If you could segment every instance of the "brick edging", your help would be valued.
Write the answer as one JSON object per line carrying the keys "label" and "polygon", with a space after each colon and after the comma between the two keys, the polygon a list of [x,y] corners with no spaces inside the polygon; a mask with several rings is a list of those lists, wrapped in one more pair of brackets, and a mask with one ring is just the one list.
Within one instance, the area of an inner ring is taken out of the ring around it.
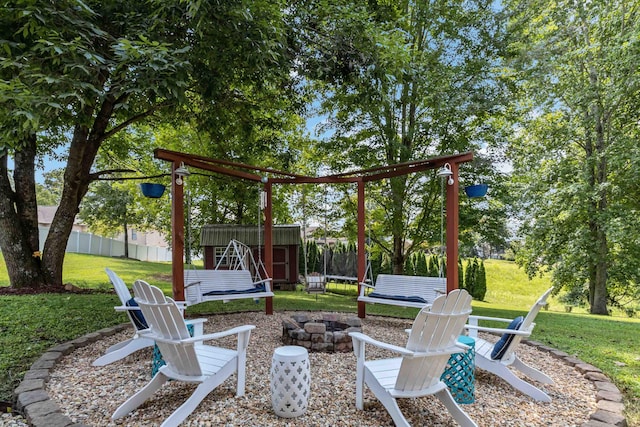
{"label": "brick edging", "polygon": [[[51,399],[46,391],[46,384],[50,377],[50,371],[61,357],[71,353],[76,349],[90,344],[105,337],[110,336],[130,327],[130,323],[126,323],[94,332],[71,341],[52,347],[33,363],[20,384],[14,391],[14,397],[17,411],[23,414],[31,427],[88,427],[83,424],[73,422],[70,418],[63,414],[57,403]],[[626,419],[623,414],[624,410],[623,396],[617,387],[604,375],[600,369],[566,353],[547,346],[539,342],[524,340],[522,342],[535,347],[539,350],[549,353],[555,358],[573,367],[580,372],[593,383],[596,390],[597,409],[581,427],[627,427]]]}
{"label": "brick edging", "polygon": [[581,427],[627,427],[626,417],[623,415],[624,411],[623,395],[619,390],[600,369],[566,353],[547,346],[539,342],[527,340],[521,341],[538,349],[538,350],[549,353],[553,357],[560,360],[573,367],[593,383],[596,390],[596,398],[597,406],[596,411],[590,415],[590,419],[581,425]]}
{"label": "brick edging", "polygon": [[22,413],[31,427],[88,427],[83,424],[73,422],[70,418],[63,414],[61,409],[57,403],[51,399],[46,390],[46,385],[50,377],[50,371],[61,357],[69,354],[75,350],[131,327],[130,322],[112,327],[106,328],[90,333],[71,341],[57,345],[49,349],[37,360],[33,363],[29,371],[27,371],[21,383],[14,391],[14,396],[17,411]]}

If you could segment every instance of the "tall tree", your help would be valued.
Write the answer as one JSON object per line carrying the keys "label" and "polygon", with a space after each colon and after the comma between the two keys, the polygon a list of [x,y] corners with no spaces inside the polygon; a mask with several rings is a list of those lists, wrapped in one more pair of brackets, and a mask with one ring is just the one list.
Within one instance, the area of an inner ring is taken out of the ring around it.
{"label": "tall tree", "polygon": [[[310,0],[301,3],[300,33],[307,56],[304,61],[304,73],[321,95],[319,104],[328,117],[325,128],[334,132],[319,144],[333,170],[388,165],[426,158],[436,155],[475,150],[486,144],[495,145],[495,139],[491,131],[492,119],[505,99],[505,89],[500,80],[497,68],[503,35],[500,18],[494,1],[375,1],[363,2]],[[367,187],[368,197],[376,202],[372,207],[381,221],[371,228],[371,238],[391,257],[394,271],[401,274],[407,256],[426,242],[433,245],[439,243],[440,184],[433,174],[395,177]]]}
{"label": "tall tree", "polygon": [[[209,99],[209,112],[226,112],[225,99],[242,98],[243,83],[256,79],[258,92],[272,81],[267,70],[277,67],[286,56],[287,48],[279,18],[281,4],[258,0],[242,2],[139,2],[62,0],[55,2],[17,0],[8,3],[0,16],[0,37],[5,55],[0,58],[0,137],[0,245],[14,287],[58,285],[62,283],[62,268],[66,243],[81,201],[92,182],[110,171],[93,171],[94,161],[104,142],[130,126],[162,113],[173,114],[196,99]],[[44,251],[39,261],[34,168],[36,158],[56,147],[64,147],[67,160],[60,203],[44,245]],[[8,171],[8,156],[13,156],[15,170]]]}
{"label": "tall tree", "polygon": [[628,216],[629,209],[638,211],[637,199],[625,196],[627,189],[636,194],[629,184],[637,181],[637,172],[632,169],[638,164],[638,142],[637,112],[640,107],[640,75],[637,68],[640,34],[640,9],[635,1],[550,2],[552,1],[506,1],[512,13],[511,32],[515,38],[512,44],[517,60],[513,64],[521,92],[519,111],[522,121],[514,135],[511,153],[514,159],[515,190],[522,196],[524,245],[517,258],[531,274],[545,268],[552,269],[555,284],[559,287],[588,289],[590,311],[594,314],[608,314],[608,304],[620,304],[625,295],[638,295],[638,246],[635,241],[640,232],[637,220]]}

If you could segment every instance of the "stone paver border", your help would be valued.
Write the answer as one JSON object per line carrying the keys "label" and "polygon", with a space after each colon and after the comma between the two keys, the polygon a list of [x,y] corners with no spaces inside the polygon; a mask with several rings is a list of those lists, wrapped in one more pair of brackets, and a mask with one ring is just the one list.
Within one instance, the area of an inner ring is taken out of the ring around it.
{"label": "stone paver border", "polygon": [[[51,399],[46,391],[46,383],[49,379],[50,371],[59,359],[78,348],[88,345],[104,337],[110,336],[130,327],[130,322],[113,327],[105,328],[51,348],[35,361],[14,393],[17,411],[23,414],[29,424],[34,427],[86,427],[85,425],[73,422],[70,418],[63,414],[60,407]],[[585,363],[579,359],[535,341],[522,341],[527,344],[549,353],[555,358],[574,367],[593,383],[596,390],[597,409],[581,427],[627,427],[626,419],[623,414],[624,410],[623,396],[617,387],[596,367]]]}

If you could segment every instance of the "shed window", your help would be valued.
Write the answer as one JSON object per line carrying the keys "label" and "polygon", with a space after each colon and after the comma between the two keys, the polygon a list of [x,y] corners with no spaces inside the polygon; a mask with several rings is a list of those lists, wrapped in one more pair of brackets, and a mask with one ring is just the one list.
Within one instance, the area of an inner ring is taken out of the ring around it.
{"label": "shed window", "polygon": [[225,253],[226,248],[224,247],[216,247],[215,250],[215,262],[216,266],[220,265],[221,266],[228,266],[229,264],[228,257]]}

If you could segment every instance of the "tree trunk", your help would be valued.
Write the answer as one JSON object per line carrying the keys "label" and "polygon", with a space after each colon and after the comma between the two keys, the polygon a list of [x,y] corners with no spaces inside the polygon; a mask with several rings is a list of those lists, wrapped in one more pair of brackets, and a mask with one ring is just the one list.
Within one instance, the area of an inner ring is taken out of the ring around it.
{"label": "tree trunk", "polygon": [[[609,259],[608,240],[605,226],[601,219],[596,222],[597,226],[595,231],[596,245],[595,251],[596,255],[595,260],[595,278],[590,312],[593,314],[608,315],[609,313],[607,306],[608,299],[607,295],[608,263]],[[599,119],[596,128],[597,142],[596,146],[598,151],[601,155],[597,163],[596,174],[596,180],[599,189],[598,191],[599,199],[596,206],[598,218],[605,218],[608,207],[608,195],[605,184],[607,181],[607,162],[604,153],[604,144],[603,127]]]}
{"label": "tree trunk", "polygon": [[599,244],[598,253],[599,251],[599,259],[596,265],[596,271],[595,280],[593,288],[593,294],[591,297],[592,302],[590,310],[590,314],[609,315],[609,312],[607,308],[607,264],[604,257],[606,256],[607,249],[606,236],[603,236],[602,240]]}
{"label": "tree trunk", "polygon": [[72,230],[75,217],[79,211],[80,203],[87,192],[91,181],[90,171],[101,144],[104,140],[107,127],[112,116],[114,101],[108,96],[101,106],[100,110],[93,122],[93,127],[90,129],[83,125],[76,125],[74,131],[64,176],[64,184],[60,204],[53,219],[44,247],[43,260],[44,268],[50,282],[55,283],[62,283],[64,257],[69,236]]}
{"label": "tree trunk", "polygon": [[0,157],[0,245],[7,269],[11,285],[16,288],[33,287],[44,287],[47,283],[42,267],[39,249],[39,239],[36,198],[35,193],[35,177],[36,135],[31,135],[23,141],[19,151],[14,154],[14,191],[11,185],[7,163],[8,156],[6,152]]}
{"label": "tree trunk", "polygon": [[[125,258],[129,259],[129,250],[128,245],[129,241],[128,234],[128,225],[126,220],[125,220],[123,225],[124,237],[124,254]],[[125,209],[126,211],[126,207],[125,205]]]}
{"label": "tree trunk", "polygon": [[[594,203],[596,212],[594,236],[595,240],[594,256],[593,261],[595,265],[595,280],[593,288],[592,302],[590,312],[593,314],[608,315],[607,302],[607,283],[609,256],[607,234],[605,220],[607,216],[608,203],[607,180],[607,159],[605,135],[605,127],[606,121],[603,110],[598,102],[593,102],[591,109],[593,119],[595,142],[595,157],[593,161],[594,166],[593,170],[595,185],[591,188],[597,197]],[[594,68],[590,66],[589,78],[595,94],[597,93],[598,75]]]}
{"label": "tree trunk", "polygon": [[405,254],[404,239],[405,233],[403,221],[403,186],[393,184],[394,178],[392,178],[392,194],[393,202],[391,217],[393,246],[392,261],[394,274],[403,274],[404,270],[404,263],[406,258]]}
{"label": "tree trunk", "polygon": [[404,274],[404,263],[405,261],[403,243],[403,239],[399,237],[394,236],[393,241],[393,274],[397,274],[400,275]]}

